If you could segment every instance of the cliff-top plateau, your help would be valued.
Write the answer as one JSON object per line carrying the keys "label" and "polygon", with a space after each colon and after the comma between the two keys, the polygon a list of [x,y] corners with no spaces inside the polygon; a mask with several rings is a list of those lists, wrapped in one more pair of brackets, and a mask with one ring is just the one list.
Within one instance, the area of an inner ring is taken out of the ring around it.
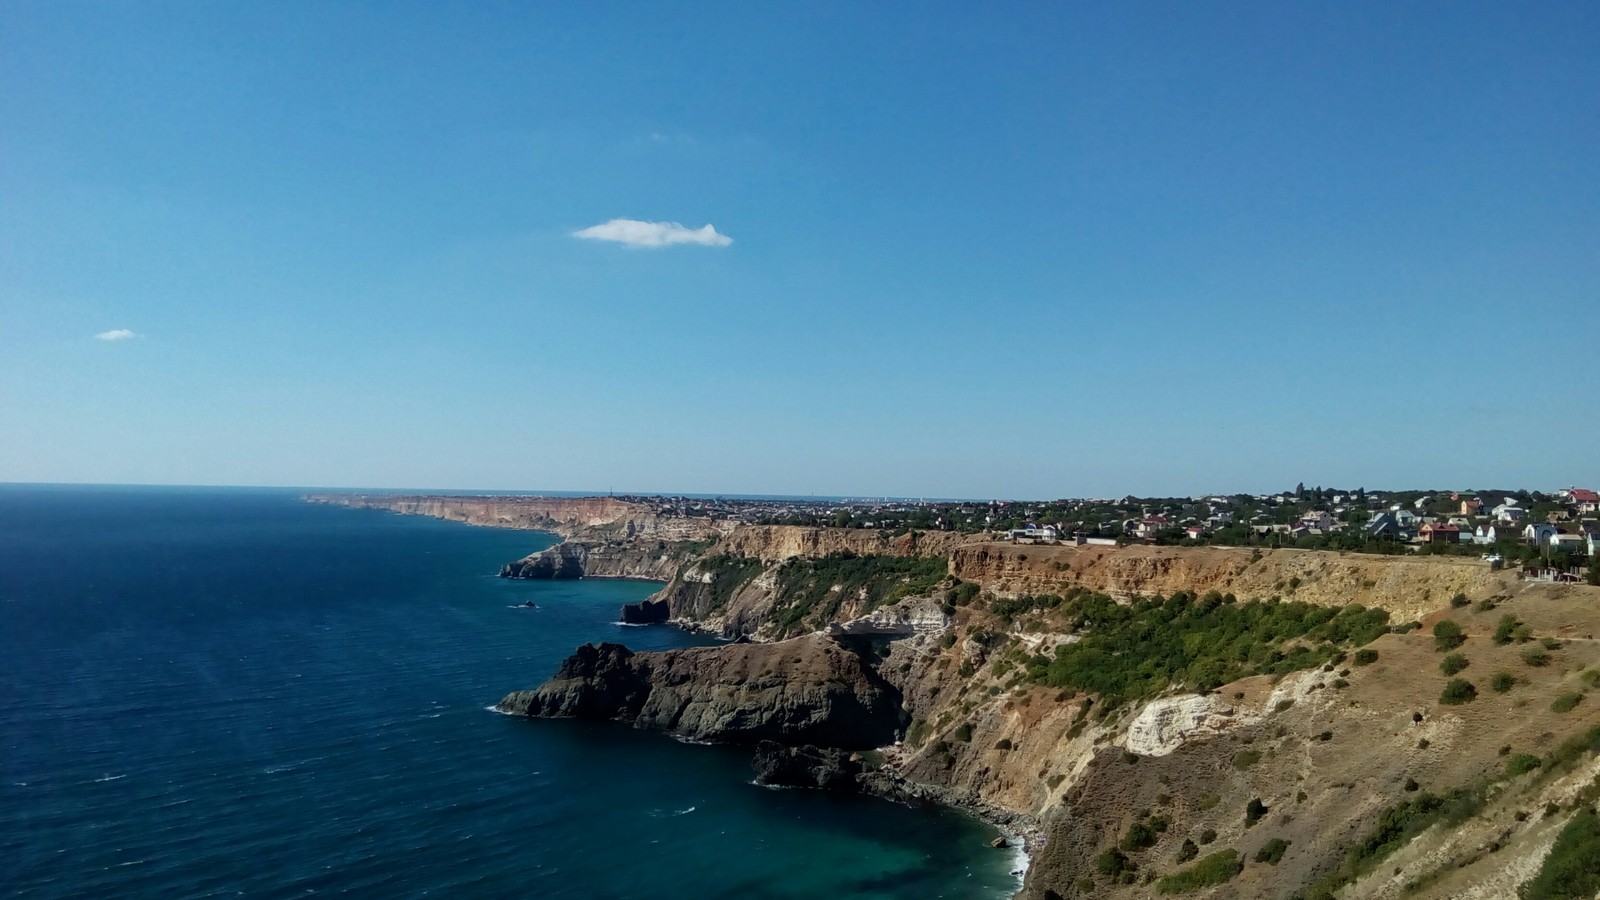
{"label": "cliff-top plateau", "polygon": [[637,654],[617,645],[583,646],[543,685],[507,694],[499,708],[523,716],[609,719],[692,739],[750,746],[761,780],[959,806],[994,822],[1032,854],[1019,896],[1032,900],[1087,897],[1416,898],[1593,897],[1600,888],[1600,643],[1600,586],[1542,582],[1467,556],[1391,556],[1318,550],[1013,543],[990,534],[767,525],[660,515],[647,505],[606,498],[332,498],[320,500],[480,524],[554,531],[564,542],[504,567],[506,577],[631,577],[661,581],[661,591],[626,615],[716,632],[733,642],[718,647]]}

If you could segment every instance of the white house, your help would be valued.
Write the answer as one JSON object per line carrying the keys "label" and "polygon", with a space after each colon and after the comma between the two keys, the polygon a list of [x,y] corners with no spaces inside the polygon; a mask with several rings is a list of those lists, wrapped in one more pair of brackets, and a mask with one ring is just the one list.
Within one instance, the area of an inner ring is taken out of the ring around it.
{"label": "white house", "polygon": [[1496,519],[1501,522],[1512,523],[1518,522],[1526,517],[1526,511],[1520,507],[1503,504],[1494,508],[1493,513]]}
{"label": "white house", "polygon": [[1525,541],[1536,546],[1544,546],[1550,543],[1551,539],[1557,535],[1556,527],[1547,523],[1530,523],[1523,530],[1523,537]]}
{"label": "white house", "polygon": [[1584,535],[1574,534],[1557,534],[1550,537],[1549,544],[1553,550],[1565,549],[1580,552],[1585,552],[1586,541]]}
{"label": "white house", "polygon": [[1300,522],[1306,527],[1325,531],[1331,528],[1334,520],[1327,511],[1315,510],[1301,515]]}

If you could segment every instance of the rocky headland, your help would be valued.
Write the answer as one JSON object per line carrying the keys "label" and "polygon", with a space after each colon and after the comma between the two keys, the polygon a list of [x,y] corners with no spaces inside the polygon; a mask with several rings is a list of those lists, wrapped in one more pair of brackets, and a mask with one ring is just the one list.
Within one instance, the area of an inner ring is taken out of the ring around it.
{"label": "rocky headland", "polygon": [[[507,695],[499,709],[512,714],[612,720],[688,739],[750,746],[759,780],[957,806],[990,819],[1033,848],[1022,898],[1145,897],[1160,892],[1216,897],[1507,897],[1559,856],[1600,792],[1600,587],[1528,582],[1472,559],[1221,548],[1032,546],[951,534],[708,524],[691,539],[671,540],[589,518],[554,550],[550,577],[648,571],[664,588],[624,616],[713,630],[740,643],[663,653],[633,653],[617,645],[584,646],[540,687]],[[593,570],[596,548],[609,547],[614,560]]]}

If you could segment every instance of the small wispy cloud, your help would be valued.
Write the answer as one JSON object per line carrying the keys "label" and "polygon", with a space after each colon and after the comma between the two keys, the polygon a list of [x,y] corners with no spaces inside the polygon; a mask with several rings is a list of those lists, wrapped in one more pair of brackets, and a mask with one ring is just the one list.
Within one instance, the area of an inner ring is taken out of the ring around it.
{"label": "small wispy cloud", "polygon": [[131,330],[125,329],[114,329],[95,334],[93,338],[100,341],[113,342],[126,341],[140,337],[137,333]]}
{"label": "small wispy cloud", "polygon": [[616,242],[632,247],[657,248],[680,244],[696,244],[706,246],[727,246],[733,242],[731,238],[718,232],[710,223],[699,229],[692,229],[675,222],[651,222],[623,218],[619,218],[573,232],[573,236],[583,239]]}

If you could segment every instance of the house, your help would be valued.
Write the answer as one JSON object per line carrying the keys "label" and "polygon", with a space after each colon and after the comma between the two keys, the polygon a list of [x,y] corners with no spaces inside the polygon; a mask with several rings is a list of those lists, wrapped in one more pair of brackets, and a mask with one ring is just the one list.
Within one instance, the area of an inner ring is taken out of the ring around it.
{"label": "house", "polygon": [[1203,538],[1206,532],[1204,527],[1197,525],[1192,525],[1185,529],[1186,538],[1197,541]]}
{"label": "house", "polygon": [[1526,517],[1526,510],[1513,505],[1502,504],[1493,509],[1493,515],[1499,521],[1507,523],[1514,523],[1519,522]]}
{"label": "house", "polygon": [[1547,523],[1530,523],[1523,530],[1523,538],[1527,543],[1537,546],[1546,546],[1557,533],[1556,527]]}
{"label": "house", "polygon": [[1154,538],[1158,532],[1171,528],[1174,523],[1165,515],[1158,514],[1140,519],[1134,529],[1135,535],[1142,538]]}
{"label": "house", "polygon": [[1300,523],[1308,528],[1325,531],[1332,527],[1333,519],[1327,511],[1315,510],[1303,514],[1300,519]]}
{"label": "house", "polygon": [[1585,553],[1587,542],[1584,535],[1576,534],[1559,533],[1550,537],[1549,544],[1552,550],[1569,550],[1579,553]]}
{"label": "house", "polygon": [[1573,488],[1569,492],[1568,501],[1576,507],[1578,514],[1582,515],[1600,512],[1600,494],[1593,490]]}
{"label": "house", "polygon": [[1592,559],[1596,558],[1600,551],[1600,532],[1591,532],[1586,535],[1587,549],[1587,554]]}
{"label": "house", "polygon": [[1393,511],[1393,515],[1396,525],[1403,530],[1409,530],[1415,528],[1419,523],[1419,517],[1410,511],[1403,508],[1399,508]]}
{"label": "house", "polygon": [[1398,537],[1400,529],[1393,512],[1384,512],[1374,515],[1364,527],[1365,532],[1368,536],[1393,538]]}
{"label": "house", "polygon": [[1477,525],[1473,533],[1473,539],[1474,543],[1482,545],[1494,544],[1504,536],[1504,527],[1491,523]]}
{"label": "house", "polygon": [[1461,501],[1460,506],[1460,513],[1464,516],[1475,516],[1480,515],[1485,505],[1482,500],[1475,498],[1470,498]]}
{"label": "house", "polygon": [[1419,532],[1419,537],[1422,542],[1433,544],[1454,544],[1459,542],[1460,528],[1454,524],[1430,523],[1422,526]]}

